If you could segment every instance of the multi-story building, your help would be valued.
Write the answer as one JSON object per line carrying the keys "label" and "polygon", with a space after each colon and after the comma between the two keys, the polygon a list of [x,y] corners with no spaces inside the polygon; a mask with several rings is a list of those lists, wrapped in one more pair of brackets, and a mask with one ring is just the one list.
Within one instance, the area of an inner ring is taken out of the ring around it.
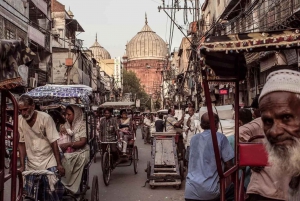
{"label": "multi-story building", "polygon": [[28,44],[28,38],[29,16],[29,6],[28,2],[21,3],[13,0],[0,0],[0,38],[3,39],[10,39],[21,40],[25,42],[25,44]]}
{"label": "multi-story building", "polygon": [[[287,30],[293,28],[298,28],[300,22],[298,17],[300,13],[300,0],[279,0],[275,1],[267,0],[247,0],[243,1],[237,0],[227,0],[223,1],[217,0],[205,0],[202,6],[202,27],[200,28],[207,36],[212,35],[216,36],[232,34],[238,34],[256,32],[263,32]],[[254,97],[259,94],[265,82],[266,78],[272,71],[284,68],[294,69],[298,69],[298,56],[299,54],[297,50],[284,50],[282,51],[272,51],[253,53],[245,53],[246,60],[248,69],[246,82],[240,85],[240,100],[244,100],[242,104],[249,105]],[[218,90],[223,87],[232,88],[232,85],[226,85],[221,83],[220,85],[215,85],[212,88],[213,93],[218,98]],[[233,97],[227,96],[222,96],[223,100],[219,100],[223,103],[228,102],[229,104]]]}
{"label": "multi-story building", "polygon": [[51,5],[50,0],[26,0],[22,1],[6,0],[0,0],[0,39],[11,39],[20,40],[24,41],[37,56],[30,66],[28,74],[28,87],[31,88],[35,87],[39,85],[43,85],[47,83],[49,70],[51,69],[51,44],[50,40],[51,22],[51,18],[50,11]]}
{"label": "multi-story building", "polygon": [[51,76],[51,82],[58,84],[83,84],[91,87],[93,67],[94,63],[91,57],[82,46],[83,45],[82,40],[76,38],[76,32],[84,32],[83,28],[79,23],[74,17],[73,13],[69,9],[68,13],[65,9],[65,6],[56,0],[52,0],[52,17],[53,21],[52,30],[52,60],[53,66]]}
{"label": "multi-story building", "polygon": [[51,0],[29,0],[26,4],[28,5],[29,11],[28,39],[28,44],[32,51],[36,53],[38,59],[34,61],[33,64],[29,70],[30,87],[36,87],[34,86],[45,85],[49,81],[47,77],[51,74],[52,64],[52,47],[50,38],[51,32]]}

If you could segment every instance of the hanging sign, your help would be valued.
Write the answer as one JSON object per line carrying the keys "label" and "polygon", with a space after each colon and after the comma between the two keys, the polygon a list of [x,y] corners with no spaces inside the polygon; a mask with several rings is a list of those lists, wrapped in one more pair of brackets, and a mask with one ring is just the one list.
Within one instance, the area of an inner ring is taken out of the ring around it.
{"label": "hanging sign", "polygon": [[219,89],[219,94],[222,95],[227,95],[228,93],[228,89],[222,88],[224,89]]}

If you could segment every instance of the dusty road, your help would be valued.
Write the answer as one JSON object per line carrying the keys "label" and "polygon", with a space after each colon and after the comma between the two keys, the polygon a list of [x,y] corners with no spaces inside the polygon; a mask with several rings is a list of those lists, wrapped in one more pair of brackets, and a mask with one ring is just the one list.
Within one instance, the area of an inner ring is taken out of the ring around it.
{"label": "dusty road", "polygon": [[[151,147],[149,144],[145,145],[144,144],[142,139],[140,130],[138,130],[136,144],[138,148],[139,155],[138,174],[134,174],[133,166],[123,167],[118,167],[112,172],[110,184],[109,186],[105,186],[102,177],[101,163],[100,162],[101,159],[99,153],[97,156],[97,162],[92,164],[90,171],[90,185],[91,185],[93,176],[98,175],[99,183],[100,201],[155,201],[184,201],[184,184],[179,191],[172,187],[158,187],[152,190],[147,183],[147,187],[143,187],[145,183],[146,179],[146,173],[143,171],[146,167],[147,161],[150,160],[150,152]],[[7,182],[5,186],[6,191],[5,196],[5,201],[10,201],[10,182]],[[87,193],[86,198],[90,199],[91,189]]]}

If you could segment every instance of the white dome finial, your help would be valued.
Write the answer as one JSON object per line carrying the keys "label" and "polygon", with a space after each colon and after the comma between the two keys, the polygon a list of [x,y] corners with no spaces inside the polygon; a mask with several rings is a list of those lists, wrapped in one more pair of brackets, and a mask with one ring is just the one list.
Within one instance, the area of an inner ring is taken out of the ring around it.
{"label": "white dome finial", "polygon": [[145,13],[145,24],[148,24],[147,15],[147,13]]}

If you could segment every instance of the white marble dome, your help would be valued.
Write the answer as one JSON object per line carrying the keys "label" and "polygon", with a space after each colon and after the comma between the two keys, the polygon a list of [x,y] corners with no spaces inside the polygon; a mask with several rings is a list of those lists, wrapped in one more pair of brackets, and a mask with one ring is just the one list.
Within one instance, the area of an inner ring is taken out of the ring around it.
{"label": "white marble dome", "polygon": [[167,54],[167,46],[166,42],[151,29],[148,24],[147,18],[146,16],[145,24],[141,31],[139,32],[127,43],[126,48],[126,54],[128,58],[129,62],[131,60],[152,59],[165,59]]}
{"label": "white marble dome", "polygon": [[96,39],[93,45],[89,48],[92,52],[94,56],[95,59],[99,61],[100,60],[107,59],[111,59],[110,53],[103,47],[101,46],[97,40],[97,36],[96,35]]}

